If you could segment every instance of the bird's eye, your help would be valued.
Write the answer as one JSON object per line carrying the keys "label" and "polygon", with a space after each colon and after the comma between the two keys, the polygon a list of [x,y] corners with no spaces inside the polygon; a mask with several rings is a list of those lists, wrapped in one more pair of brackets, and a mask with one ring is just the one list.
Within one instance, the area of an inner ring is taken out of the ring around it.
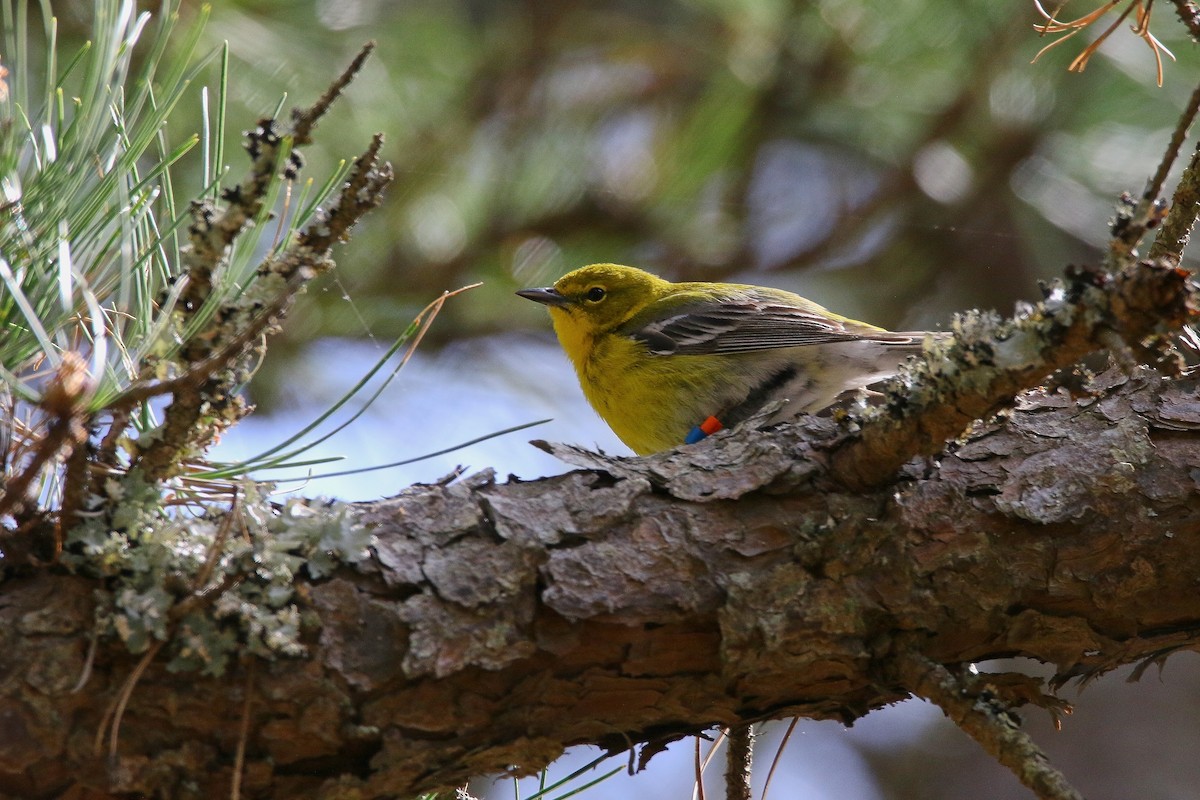
{"label": "bird's eye", "polygon": [[589,302],[596,303],[604,299],[606,293],[605,289],[599,286],[594,286],[588,290],[585,296]]}

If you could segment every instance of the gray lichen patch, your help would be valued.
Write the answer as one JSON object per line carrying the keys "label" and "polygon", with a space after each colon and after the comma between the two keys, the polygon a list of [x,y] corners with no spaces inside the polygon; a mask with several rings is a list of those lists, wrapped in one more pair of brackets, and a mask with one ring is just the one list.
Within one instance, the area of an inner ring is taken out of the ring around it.
{"label": "gray lichen patch", "polygon": [[237,653],[245,652],[270,658],[304,654],[302,616],[295,583],[298,576],[321,580],[341,564],[353,564],[365,559],[373,536],[344,503],[290,499],[278,508],[250,481],[240,484],[239,499],[224,517],[165,507],[157,484],[144,482],[136,470],[106,486],[113,514],[89,516],[68,534],[62,563],[77,572],[104,580],[97,593],[96,620],[100,634],[117,636],[134,654],[146,651],[154,642],[171,641],[169,668],[220,676]]}

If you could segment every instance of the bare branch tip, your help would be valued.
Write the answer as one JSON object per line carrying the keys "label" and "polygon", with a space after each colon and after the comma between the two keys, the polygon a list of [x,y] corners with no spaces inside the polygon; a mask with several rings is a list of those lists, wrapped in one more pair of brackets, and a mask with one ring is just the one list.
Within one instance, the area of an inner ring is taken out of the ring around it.
{"label": "bare branch tip", "polygon": [[343,72],[332,82],[321,97],[311,106],[306,109],[296,108],[292,111],[294,140],[297,145],[310,143],[312,130],[316,124],[328,111],[332,105],[361,70],[367,59],[376,47],[376,43],[371,40],[366,42]]}

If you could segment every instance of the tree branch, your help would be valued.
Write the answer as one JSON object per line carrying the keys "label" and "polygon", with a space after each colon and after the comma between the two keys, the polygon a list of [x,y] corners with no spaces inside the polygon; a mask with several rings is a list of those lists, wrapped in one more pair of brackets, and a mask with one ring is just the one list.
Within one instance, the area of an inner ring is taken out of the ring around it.
{"label": "tree branch", "polygon": [[[217,309],[209,324],[185,343],[180,353],[179,374],[172,380],[144,379],[128,389],[113,405],[114,423],[133,404],[162,393],[173,394],[162,424],[146,441],[145,448],[133,456],[134,465],[150,480],[162,480],[175,474],[191,451],[200,450],[246,411],[234,388],[246,379],[243,357],[259,334],[271,331],[309,281],[332,264],[328,254],[363,214],[377,206],[393,176],[390,166],[378,160],[383,136],[376,134],[367,150],[357,159],[330,212],[319,214],[281,255],[266,258],[249,290]],[[220,210],[208,201],[193,204],[188,246],[181,254],[188,269],[187,283],[178,303],[183,316],[195,315],[211,294],[213,275],[226,262],[231,245],[261,213],[286,147],[288,162],[282,173],[289,179],[295,178],[303,162],[290,145],[308,142],[314,126],[358,72],[375,46],[369,42],[312,107],[294,110],[292,124],[286,131],[273,119],[262,119],[254,130],[247,133],[245,146],[253,163],[241,183],[221,194],[226,205]]]}
{"label": "tree branch", "polygon": [[1196,4],[1190,0],[1172,0],[1178,16],[1180,20],[1187,28],[1191,37],[1195,40],[1200,39],[1200,10],[1198,10]]}
{"label": "tree branch", "polygon": [[1072,788],[1061,773],[1049,765],[1045,755],[1020,727],[1020,720],[993,697],[983,694],[973,694],[946,668],[912,652],[903,652],[896,657],[895,672],[901,684],[917,695],[933,702],[998,761],[1008,767],[1042,800],[1082,800],[1082,795]]}
{"label": "tree branch", "polygon": [[1045,290],[1046,299],[1007,320],[974,312],[956,319],[954,342],[886,384],[887,401],[883,412],[860,421],[852,417],[850,435],[830,450],[834,478],[851,487],[866,487],[889,479],[900,465],[916,454],[933,455],[974,421],[992,415],[1021,391],[1038,385],[1056,371],[1073,365],[1111,338],[1135,348],[1151,335],[1173,332],[1194,318],[1198,310],[1197,285],[1187,271],[1149,261],[1131,265],[1112,276],[1085,270],[1070,270],[1065,284],[1053,284]]}
{"label": "tree branch", "polygon": [[751,776],[753,756],[753,731],[751,725],[738,725],[727,730],[728,748],[726,761],[725,788],[725,800],[751,800]]}
{"label": "tree branch", "polygon": [[15,679],[0,688],[0,712],[19,735],[0,740],[0,783],[27,798],[56,795],[72,784],[110,791],[162,793],[200,775],[208,796],[227,792],[238,747],[245,753],[245,796],[318,796],[336,788],[375,798],[459,785],[469,776],[507,769],[537,770],[570,745],[589,742],[618,752],[639,741],[643,762],[672,740],[709,727],[793,716],[852,720],[923,686],[878,679],[895,657],[897,636],[919,643],[919,657],[946,667],[1019,654],[1056,665],[1060,682],[1197,646],[1200,635],[1200,504],[1194,475],[1200,467],[1200,386],[1194,376],[1171,380],[1145,369],[1130,377],[1110,371],[1078,399],[1059,393],[1026,395],[1008,417],[979,426],[931,471],[924,461],[908,464],[893,483],[867,491],[848,491],[803,456],[805,442],[828,435],[837,422],[813,417],[775,431],[746,431],[643,460],[592,456],[594,468],[536,482],[496,484],[488,472],[448,486],[416,486],[389,500],[360,506],[377,537],[372,560],[302,586],[311,659],[259,665],[244,747],[238,744],[246,697],[228,689],[243,677],[199,680],[149,665],[125,707],[116,761],[93,758],[90,743],[101,713],[136,664],[119,643],[102,643],[86,690],[69,694],[86,657],[96,584],[80,576],[9,580],[0,612],[0,639]]}
{"label": "tree branch", "polygon": [[1182,253],[1189,241],[1192,229],[1200,213],[1200,149],[1196,149],[1193,153],[1173,194],[1171,205],[1150,249],[1150,257],[1177,264],[1182,261]]}

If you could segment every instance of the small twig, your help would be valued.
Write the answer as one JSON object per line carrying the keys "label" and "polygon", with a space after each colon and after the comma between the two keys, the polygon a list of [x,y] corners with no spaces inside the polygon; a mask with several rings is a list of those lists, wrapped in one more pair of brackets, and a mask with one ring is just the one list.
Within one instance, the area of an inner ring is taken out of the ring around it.
{"label": "small twig", "polygon": [[[54,529],[54,550],[52,559],[56,564],[62,553],[66,533],[75,523],[76,514],[83,506],[89,487],[88,472],[89,462],[89,454],[86,442],[81,442],[74,447],[66,462],[66,468],[63,480],[62,498]],[[90,426],[81,424],[85,431]]]}
{"label": "small twig", "polygon": [[[1182,253],[1190,238],[1190,233],[1200,213],[1200,149],[1194,152],[1175,190],[1170,207],[1149,252],[1152,259],[1165,259],[1177,265],[1182,259]],[[1200,85],[1194,92],[1187,108],[1181,118],[1172,139],[1172,145],[1183,136],[1200,109]],[[1158,172],[1164,172],[1161,165]]]}
{"label": "small twig", "polygon": [[780,742],[773,758],[764,783],[761,800],[766,800],[769,789],[776,769],[781,760],[782,755],[791,736],[798,724],[800,717],[793,717],[790,722]]}
{"label": "small twig", "polygon": [[[1164,229],[1171,223],[1171,231],[1176,232],[1174,215],[1187,212],[1187,202],[1182,194],[1185,184],[1182,180],[1176,192],[1174,204],[1168,212],[1160,197],[1165,182],[1200,108],[1200,85],[1193,92],[1188,105],[1182,113],[1154,176],[1150,179],[1140,200],[1136,202],[1127,194],[1122,197],[1112,229],[1112,238],[1106,258],[1106,266],[1110,269],[1120,269],[1129,265],[1137,256],[1137,248],[1148,231],[1162,224]],[[1160,233],[1151,248],[1151,258],[1172,257],[1166,248],[1166,243],[1171,240],[1171,234]],[[1180,263],[1177,256],[1173,263]]]}
{"label": "small twig", "polygon": [[1148,184],[1143,196],[1143,200],[1152,201],[1159,197],[1168,175],[1178,156],[1189,129],[1194,121],[1200,108],[1200,84],[1194,89],[1187,106],[1180,116],[1165,153],[1155,174]]}
{"label": "small twig", "polygon": [[220,370],[230,367],[241,353],[276,323],[305,284],[329,266],[328,251],[335,244],[344,239],[347,231],[363,214],[380,204],[382,190],[393,178],[390,166],[377,164],[383,137],[376,135],[367,151],[356,160],[355,167],[327,214],[309,226],[282,256],[267,261],[261,269],[282,277],[286,283],[282,290],[225,344],[196,362],[183,374],[164,381],[144,381],[129,387],[108,406],[113,410],[128,409],[150,397],[171,393],[176,397],[167,410],[158,441],[135,459],[150,479],[162,478],[170,468],[177,454],[189,441],[203,398],[203,385]]}
{"label": "small twig", "polygon": [[350,64],[313,105],[306,109],[294,109],[292,113],[293,121],[293,142],[298,145],[310,143],[311,132],[317,122],[329,109],[332,104],[361,69],[363,65],[376,46],[375,41],[367,41]]}
{"label": "small twig", "polygon": [[[705,791],[703,783],[703,775],[725,739],[725,729],[718,729],[717,736],[711,740],[712,745],[706,754],[701,757],[701,741],[709,739],[702,732],[694,735],[695,747],[694,783],[692,794],[692,800],[705,800]],[[641,757],[645,759],[645,750]]]}
{"label": "small twig", "polygon": [[750,724],[732,726],[727,729],[728,745],[726,756],[727,767],[725,776],[726,792],[726,800],[751,800],[751,778],[753,755],[753,730]]}
{"label": "small twig", "polygon": [[108,410],[111,416],[108,429],[102,438],[96,452],[95,463],[110,466],[115,466],[117,462],[116,453],[120,438],[128,427],[132,412],[132,406],[137,404],[133,403],[128,406],[120,408],[115,408],[110,404]]}
{"label": "small twig", "polygon": [[996,673],[971,671],[959,676],[965,691],[973,696],[988,694],[997,698],[1009,708],[1015,708],[1027,705],[1033,705],[1046,711],[1050,717],[1056,731],[1062,731],[1062,716],[1070,716],[1073,712],[1073,707],[1069,703],[1054,695],[1046,693],[1043,689],[1044,683],[1042,679],[1020,673],[1006,672]]}
{"label": "small twig", "polygon": [[[176,468],[178,456],[188,448],[200,446],[239,416],[231,388],[237,379],[209,380],[220,370],[232,365],[239,353],[272,323],[273,313],[255,313],[254,303],[264,304],[262,298],[243,296],[240,302],[224,307],[214,317],[218,323],[187,340],[176,359],[188,366],[185,375],[168,382],[143,382],[123,393],[112,406],[115,411],[160,394],[174,394],[154,443],[134,459],[148,480],[163,480]],[[246,136],[245,146],[253,163],[240,183],[222,192],[223,210],[208,201],[193,203],[188,246],[181,252],[188,279],[177,305],[186,314],[193,314],[209,300],[214,272],[227,256],[228,248],[262,211],[267,193],[276,176],[281,148],[308,142],[313,127],[354,76],[374,47],[369,43],[310,109],[293,112],[293,128],[286,132],[275,119],[263,119]],[[347,202],[344,195],[337,201],[347,206],[333,238],[319,251],[293,246],[282,259],[269,259],[260,270],[282,276],[289,286],[271,304],[280,314],[303,283],[331,265],[326,252],[365,211],[379,203],[379,191],[391,179],[390,168],[376,169],[379,140],[368,152],[369,168],[363,178],[365,190]],[[303,163],[295,151],[283,174],[286,179],[293,179]],[[212,402],[212,425],[197,426],[206,401]],[[253,315],[253,323],[244,326],[244,318]],[[292,277],[298,274],[305,280],[294,283]]]}
{"label": "small twig", "polygon": [[1137,3],[1130,3],[1111,25],[1097,36],[1095,40],[1086,47],[1071,63],[1068,67],[1068,71],[1077,72],[1083,72],[1091,58],[1101,45],[1121,24],[1134,8]]}
{"label": "small twig", "polygon": [[[105,733],[109,733],[108,757],[113,760],[117,754],[120,728],[124,712],[135,687],[149,665],[166,642],[157,639],[141,658],[123,685],[116,699],[115,705],[110,705],[102,719],[94,746],[95,752],[99,755]],[[111,726],[107,723],[111,717]]]}
{"label": "small twig", "polygon": [[239,355],[269,328],[294,298],[297,291],[313,274],[307,270],[297,270],[283,291],[267,306],[254,315],[242,329],[214,353],[195,363],[184,373],[171,379],[140,382],[129,387],[109,404],[109,410],[129,409],[148,398],[170,393],[175,397],[166,412],[158,440],[146,450],[133,457],[133,465],[141,466],[147,479],[156,480],[164,478],[180,452],[192,441],[195,423],[203,401],[201,389],[221,370],[230,367]]}
{"label": "small twig", "polygon": [[[712,741],[712,745],[702,761],[697,766],[697,780],[693,790],[693,800],[704,800],[703,774],[716,755],[720,747],[726,738],[726,729],[718,729],[717,735]],[[705,737],[697,735],[696,739],[697,745],[697,757],[699,757],[700,740]]]}
{"label": "small twig", "polygon": [[111,401],[105,408],[115,414],[126,412],[137,404],[154,397],[169,394],[175,394],[185,389],[196,389],[218,371],[228,366],[238,355],[265,331],[293,298],[297,289],[311,276],[299,275],[293,279],[270,305],[262,309],[237,335],[208,357],[191,365],[186,372],[169,379],[141,381],[132,384]]}
{"label": "small twig", "polygon": [[0,496],[0,514],[6,513],[25,501],[27,492],[45,465],[66,447],[68,459],[74,449],[84,444],[88,437],[83,409],[95,390],[95,384],[88,372],[84,359],[75,351],[67,351],[62,354],[56,370],[41,397],[39,405],[53,421],[35,448],[32,457],[18,474],[8,482]]}
{"label": "small twig", "polygon": [[326,212],[320,215],[298,235],[296,244],[301,248],[310,248],[319,252],[327,251],[335,244],[344,240],[350,228],[368,211],[378,206],[382,201],[383,190],[395,178],[391,165],[387,163],[379,164],[379,154],[384,140],[382,133],[376,133],[366,151],[358,157],[343,187]]}
{"label": "small twig", "polygon": [[[1035,0],[1034,4],[1036,9],[1044,17],[1045,22],[1034,26],[1041,37],[1050,34],[1065,34],[1058,39],[1043,47],[1034,57],[1031,63],[1036,63],[1043,54],[1063,43],[1094,23],[1122,1],[1112,0],[1077,19],[1065,22],[1058,21],[1057,14],[1066,3],[1061,3],[1052,14],[1046,12],[1039,1]],[[1093,47],[1098,47],[1128,13],[1130,9],[1128,8],[1119,20],[1093,42]],[[1077,57],[1068,68],[1074,72],[1081,57]],[[1082,66],[1078,68],[1080,72],[1088,59],[1084,58]]]}
{"label": "small twig", "polygon": [[993,699],[984,695],[974,696],[943,666],[933,662],[913,649],[907,649],[896,654],[892,667],[901,686],[908,691],[939,706],[948,717],[999,762],[1008,768],[1042,800],[1082,800],[1082,795],[1069,785],[1065,777],[1048,763],[1046,756],[1027,734],[1019,728],[1015,715]]}
{"label": "small twig", "polygon": [[224,545],[233,526],[235,520],[241,520],[241,498],[240,489],[235,486],[233,500],[228,512],[222,516],[222,522],[210,546],[204,563],[192,582],[192,592],[193,596],[202,592],[210,579],[224,549]]}
{"label": "small twig", "polygon": [[85,661],[78,680],[69,693],[75,694],[82,690],[90,679],[93,669],[95,657],[98,649],[99,637],[99,625],[93,624],[87,653],[85,657]]}
{"label": "small twig", "polygon": [[1039,0],[1034,0],[1034,5],[1039,14],[1043,16],[1046,22],[1033,26],[1041,36],[1051,33],[1059,33],[1069,30],[1081,29],[1092,24],[1122,1],[1120,0],[1110,0],[1105,4],[1074,20],[1063,22],[1058,19],[1058,13],[1067,5],[1067,0],[1059,2],[1053,13],[1047,13]]}
{"label": "small twig", "polygon": [[[1155,60],[1157,86],[1163,86],[1163,73],[1162,52],[1175,61],[1175,55],[1152,34],[1149,27],[1154,0],[1129,0],[1124,10],[1117,18],[1077,55],[1067,69],[1073,72],[1082,72],[1104,41],[1116,31],[1131,13],[1135,13],[1135,23],[1131,28],[1133,33],[1144,41],[1151,50]],[[1038,12],[1045,18],[1045,22],[1034,27],[1040,35],[1053,34],[1062,34],[1059,38],[1042,48],[1034,57],[1033,63],[1048,51],[1060,45],[1094,24],[1123,0],[1112,0],[1077,19],[1064,22],[1057,19],[1057,14],[1066,3],[1060,4],[1052,15],[1047,13],[1038,0],[1034,4]]]}
{"label": "small twig", "polygon": [[65,447],[73,447],[75,443],[86,439],[86,431],[74,416],[56,418],[37,446],[31,459],[18,474],[8,481],[4,491],[0,496],[0,514],[6,513],[25,500],[28,490],[46,463],[56,456]]}
{"label": "small twig", "polygon": [[253,658],[249,661],[244,689],[244,699],[232,775],[230,796],[232,800],[240,800],[240,791],[250,724],[250,712],[257,660]]}
{"label": "small twig", "polygon": [[1173,61],[1177,60],[1174,55],[1150,30],[1151,13],[1154,0],[1147,0],[1144,4],[1139,3],[1137,9],[1137,21],[1132,29],[1135,35],[1142,39],[1151,50],[1156,62],[1156,82],[1158,87],[1163,87],[1164,75],[1162,53],[1166,53]]}

